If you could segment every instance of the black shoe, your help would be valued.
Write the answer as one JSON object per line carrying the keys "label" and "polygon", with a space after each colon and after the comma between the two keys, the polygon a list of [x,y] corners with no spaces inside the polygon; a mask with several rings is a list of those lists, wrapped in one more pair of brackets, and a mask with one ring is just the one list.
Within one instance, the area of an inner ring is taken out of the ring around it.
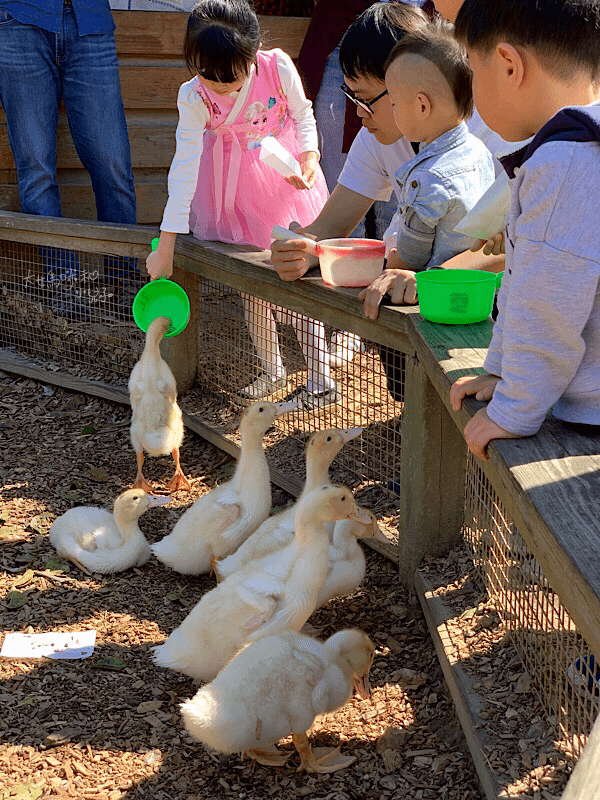
{"label": "black shoe", "polygon": [[335,386],[328,390],[320,392],[309,392],[306,386],[299,386],[292,392],[283,399],[283,402],[288,402],[292,400],[297,400],[302,406],[304,410],[312,411],[326,407],[339,401],[341,397]]}

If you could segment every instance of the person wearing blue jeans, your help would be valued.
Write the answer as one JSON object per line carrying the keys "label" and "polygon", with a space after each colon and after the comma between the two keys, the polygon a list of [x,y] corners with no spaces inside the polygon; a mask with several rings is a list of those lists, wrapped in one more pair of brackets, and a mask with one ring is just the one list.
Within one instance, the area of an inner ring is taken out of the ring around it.
{"label": "person wearing blue jeans", "polygon": [[[62,98],[77,152],[91,179],[99,222],[136,223],[136,201],[128,135],[121,94],[113,21],[108,0],[0,0],[0,101],[6,114],[8,134],[16,165],[22,213],[61,217],[61,208],[56,172],[56,132],[59,106]],[[48,281],[60,282],[77,276],[79,265],[71,253],[48,247],[41,253]],[[121,279],[133,268],[127,260],[114,259],[108,265],[108,278]]]}

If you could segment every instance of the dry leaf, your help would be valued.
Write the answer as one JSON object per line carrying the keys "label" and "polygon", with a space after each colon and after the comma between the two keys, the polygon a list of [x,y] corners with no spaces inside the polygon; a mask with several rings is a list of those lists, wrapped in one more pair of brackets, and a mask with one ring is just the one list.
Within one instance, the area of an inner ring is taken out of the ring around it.
{"label": "dry leaf", "polygon": [[14,610],[18,609],[25,605],[28,599],[27,594],[16,590],[11,590],[6,594],[7,602],[7,608]]}
{"label": "dry leaf", "polygon": [[102,467],[92,467],[89,472],[89,476],[96,482],[105,482],[109,480],[110,476],[106,470]]}
{"label": "dry leaf", "polygon": [[14,587],[18,587],[28,585],[34,577],[35,572],[31,569],[27,569],[20,577],[16,579],[13,585]]}

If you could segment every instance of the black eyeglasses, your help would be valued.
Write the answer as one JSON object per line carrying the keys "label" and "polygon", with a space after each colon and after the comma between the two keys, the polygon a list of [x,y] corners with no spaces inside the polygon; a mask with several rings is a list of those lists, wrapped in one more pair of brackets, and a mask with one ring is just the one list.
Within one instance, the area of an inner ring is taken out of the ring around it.
{"label": "black eyeglasses", "polygon": [[372,106],[383,97],[388,94],[387,89],[370,101],[358,100],[344,82],[340,88],[347,98],[357,106],[362,109],[370,115],[374,113]]}

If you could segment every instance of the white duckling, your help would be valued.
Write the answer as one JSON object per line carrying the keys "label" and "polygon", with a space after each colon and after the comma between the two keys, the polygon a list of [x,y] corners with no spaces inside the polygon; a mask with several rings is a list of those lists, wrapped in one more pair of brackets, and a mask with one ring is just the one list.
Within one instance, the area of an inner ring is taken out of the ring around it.
{"label": "white duckling", "polygon": [[132,413],[130,436],[137,460],[137,474],[133,487],[143,489],[148,492],[152,492],[152,485],[143,477],[144,450],[151,456],[157,456],[171,454],[175,464],[175,473],[167,485],[170,490],[191,489],[190,485],[180,466],[179,450],[183,441],[184,431],[181,411],[177,403],[177,392],[176,381],[170,368],[161,356],[159,346],[161,340],[171,324],[170,318],[158,317],[152,321],[146,333],[145,346],[139,361],[132,370],[128,384]]}
{"label": "white duckling", "polygon": [[268,516],[271,505],[271,488],[269,470],[262,444],[264,435],[278,416],[298,409],[297,401],[285,403],[258,402],[247,408],[240,421],[241,453],[232,479],[200,497],[182,515],[169,535],[151,546],[152,551],[160,561],[179,573],[196,575],[211,571],[211,560],[231,554]]}
{"label": "white duckling", "polygon": [[212,682],[202,687],[193,698],[180,705],[186,730],[193,738],[222,753],[242,752],[264,765],[283,766],[291,754],[278,751],[274,742],[291,734],[301,760],[300,768],[310,772],[332,772],[346,767],[355,761],[354,757],[338,758],[339,748],[319,758],[312,749],[306,734],[317,715],[333,711],[344,705],[352,696],[353,683],[362,699],[369,698],[369,672],[375,649],[370,639],[359,629],[349,629],[338,632],[322,643],[302,634],[290,631],[263,638],[244,647],[218,674]]}
{"label": "white duckling", "polygon": [[354,519],[367,523],[369,518],[357,507],[350,490],[345,487],[327,485],[314,490],[303,499],[297,510],[295,538],[287,547],[274,553],[234,574],[205,594],[179,626],[170,635],[163,645],[155,647],[153,657],[156,664],[182,672],[197,680],[210,681],[246,641],[286,630],[300,630],[315,608],[319,591],[327,575],[329,538],[323,522],[339,519]]}
{"label": "white duckling", "polygon": [[330,599],[347,595],[354,591],[361,583],[365,575],[366,565],[364,553],[357,540],[361,538],[371,538],[388,543],[387,539],[377,524],[377,518],[370,510],[362,509],[371,520],[367,525],[351,520],[341,520],[335,523],[334,531],[330,534],[329,559],[329,567],[327,575],[318,596],[317,607],[325,605]]}
{"label": "white duckling", "polygon": [[307,494],[328,482],[328,471],[333,461],[344,445],[362,433],[362,427],[345,430],[332,429],[315,432],[310,438],[306,447],[306,478],[302,493],[294,505],[278,514],[265,520],[260,526],[235,552],[223,559],[212,564],[217,580],[222,580],[251,562],[264,557],[272,552],[288,545],[294,539],[295,517],[298,505]]}
{"label": "white duckling", "polygon": [[88,574],[95,572],[106,574],[123,571],[131,567],[143,565],[150,556],[150,548],[138,525],[138,519],[149,508],[166,504],[171,501],[170,497],[150,495],[141,489],[129,489],[119,495],[114,502],[113,513],[97,507],[78,507],[70,509],[55,520],[49,531],[49,540],[61,556],[70,560]]}

